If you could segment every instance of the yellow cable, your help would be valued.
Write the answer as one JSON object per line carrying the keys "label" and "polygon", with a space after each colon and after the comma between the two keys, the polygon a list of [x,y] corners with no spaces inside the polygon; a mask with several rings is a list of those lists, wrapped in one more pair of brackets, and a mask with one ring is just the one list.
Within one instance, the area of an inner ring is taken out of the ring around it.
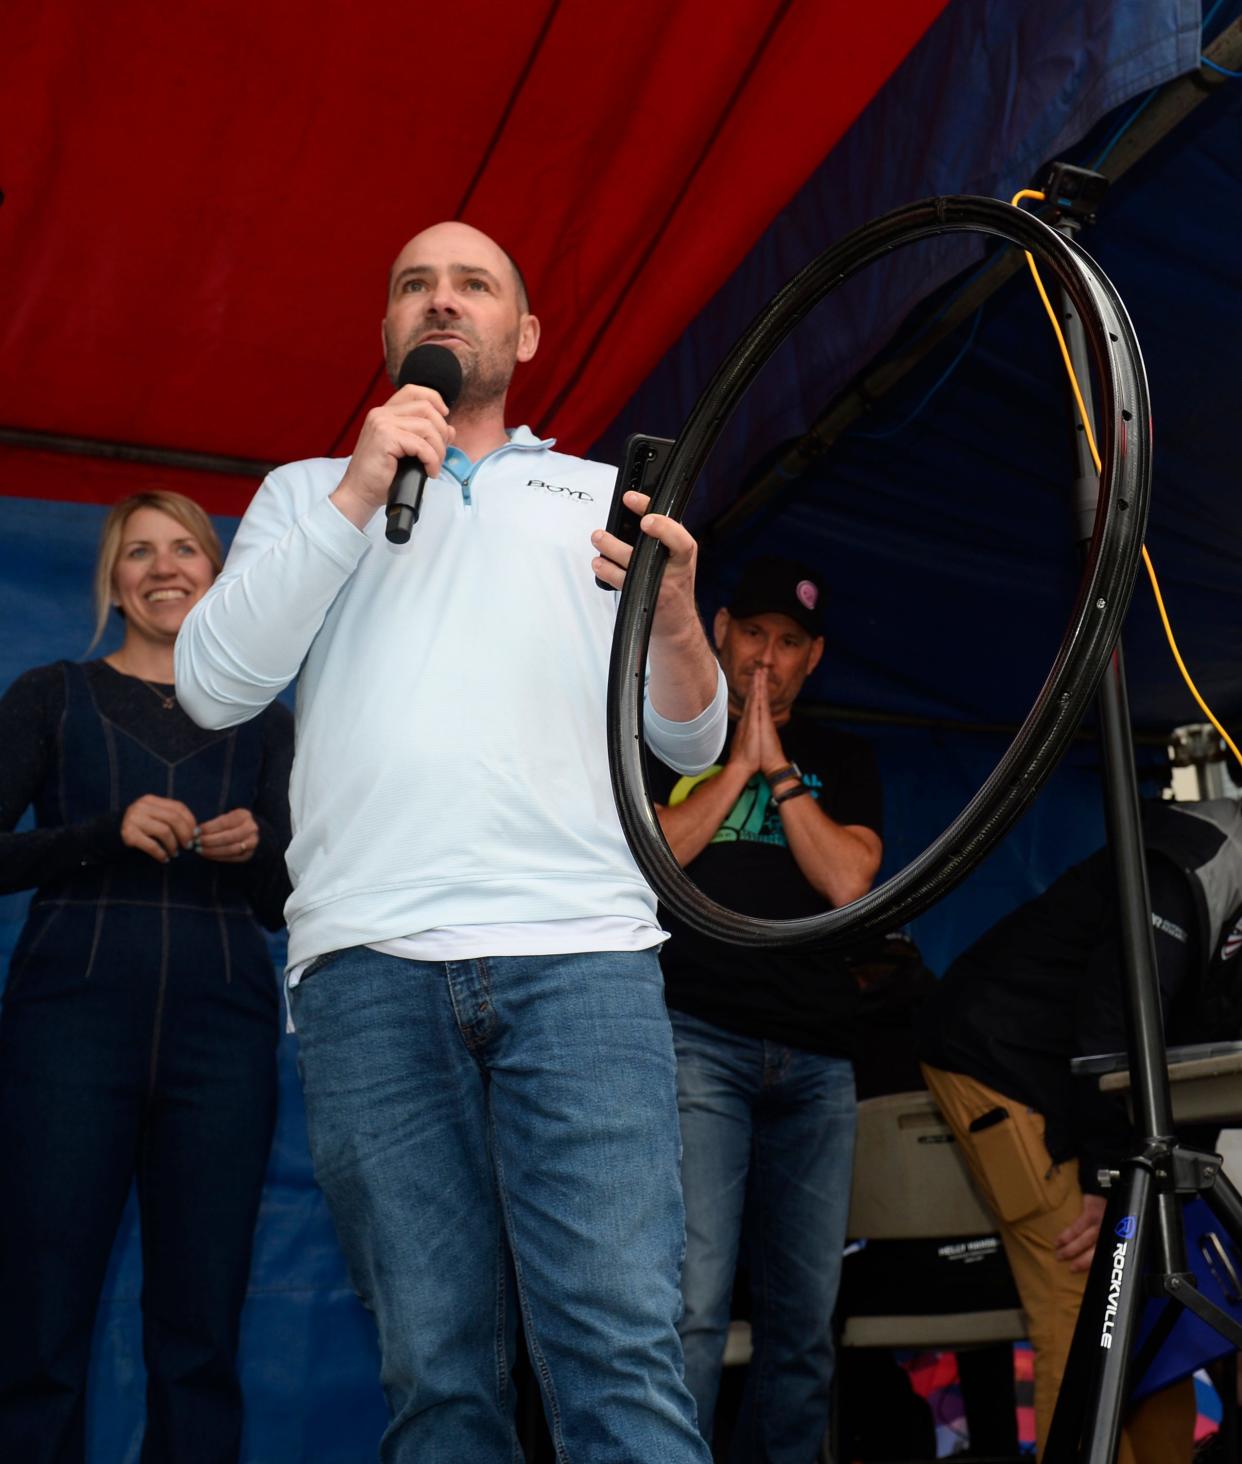
{"label": "yellow cable", "polygon": [[[1141,550],[1158,612],[1174,661],[1195,702],[1221,736],[1237,761],[1242,765],[1242,753],[1200,694],[1180,653],[1166,609],[1152,560],[1144,543]],[[1102,463],[1077,377],[1059,321],[1048,296],[1032,254],[1025,250],[1026,261],[1056,337],[1097,474],[1102,474]],[[1045,200],[1046,194],[1040,190],[1023,189],[1014,195],[1011,203],[1015,206],[1023,199]]]}
{"label": "yellow cable", "polygon": [[1219,733],[1237,761],[1242,765],[1242,753],[1208,706],[1195,685],[1179,651],[1164,603],[1152,561],[1144,544],[1142,553],[1158,611],[1172,654],[1186,684],[1198,706]]}

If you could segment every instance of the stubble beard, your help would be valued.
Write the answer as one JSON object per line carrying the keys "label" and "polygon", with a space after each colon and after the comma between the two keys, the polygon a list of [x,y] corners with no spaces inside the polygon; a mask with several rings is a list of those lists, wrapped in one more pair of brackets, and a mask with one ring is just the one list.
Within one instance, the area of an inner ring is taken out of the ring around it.
{"label": "stubble beard", "polygon": [[472,350],[457,356],[462,372],[462,384],[452,409],[454,414],[472,414],[504,401],[516,364],[517,332],[486,350],[458,323],[446,320],[442,325],[428,319],[399,346],[389,342],[386,355],[386,368],[390,381],[396,386],[402,364],[407,354],[417,346],[428,330],[460,333]]}
{"label": "stubble beard", "polygon": [[472,356],[462,360],[462,385],[452,411],[459,414],[470,414],[503,402],[511,380],[515,362],[497,357]]}

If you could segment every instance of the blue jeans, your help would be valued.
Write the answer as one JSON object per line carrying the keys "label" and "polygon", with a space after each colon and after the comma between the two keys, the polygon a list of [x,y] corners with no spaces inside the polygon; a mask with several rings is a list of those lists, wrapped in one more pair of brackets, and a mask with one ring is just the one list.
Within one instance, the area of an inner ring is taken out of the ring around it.
{"label": "blue jeans", "polygon": [[679,1325],[685,1354],[685,1373],[705,1439],[711,1437],[730,1313],[730,1297],[745,1225],[752,1300],[753,1355],[732,1447],[732,1459],[777,1464],[812,1464],[827,1428],[834,1351],[832,1326],[849,1205],[856,1115],[853,1069],[849,1061],[738,1035],[689,1015],[671,1013],[677,1059],[687,1237],[683,1279],[684,1314]]}
{"label": "blue jeans", "polygon": [[320,959],[291,994],[315,1174],[326,1195],[356,1289],[377,1320],[390,1423],[379,1448],[385,1464],[481,1464],[522,1459],[514,1427],[510,1365],[518,1305],[559,1461],[565,1464],[706,1464],[710,1457],[695,1428],[676,1329],[684,1236],[672,1043],[654,951],[420,963],[354,947]]}

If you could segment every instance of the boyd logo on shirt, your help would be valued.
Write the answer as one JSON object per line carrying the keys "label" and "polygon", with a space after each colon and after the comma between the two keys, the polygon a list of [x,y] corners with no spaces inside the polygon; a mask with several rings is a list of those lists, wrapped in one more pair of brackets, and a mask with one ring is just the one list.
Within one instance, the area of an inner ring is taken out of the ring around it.
{"label": "boyd logo on shirt", "polygon": [[1242,919],[1240,919],[1233,929],[1225,938],[1221,948],[1221,960],[1228,960],[1237,955],[1242,948]]}
{"label": "boyd logo on shirt", "polygon": [[576,490],[560,485],[554,485],[538,479],[528,480],[527,486],[537,491],[542,490],[549,493],[578,501],[594,502],[593,496],[583,490]]}

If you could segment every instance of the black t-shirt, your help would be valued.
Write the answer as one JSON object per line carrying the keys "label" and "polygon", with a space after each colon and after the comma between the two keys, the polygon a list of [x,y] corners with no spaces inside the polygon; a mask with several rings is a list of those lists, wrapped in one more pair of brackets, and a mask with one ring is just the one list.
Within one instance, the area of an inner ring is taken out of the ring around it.
{"label": "black t-shirt", "polygon": [[[852,1053],[856,994],[840,954],[805,948],[762,950],[732,945],[698,934],[662,905],[659,918],[672,937],[661,950],[668,1005],[732,1031],[817,1052],[846,1056]],[[765,779],[756,773],[705,849],[687,867],[687,875],[714,900],[742,913],[787,920],[822,913],[833,907],[804,877],[786,843],[779,809],[772,803]],[[873,752],[865,740],[829,728],[796,713],[779,731],[784,752],[799,767],[821,809],[839,825],[863,825],[881,833],[881,789]],[[650,764],[651,790],[656,803],[675,805],[692,794],[693,786],[720,771],[720,766],[696,778],[682,777],[652,757]]]}

